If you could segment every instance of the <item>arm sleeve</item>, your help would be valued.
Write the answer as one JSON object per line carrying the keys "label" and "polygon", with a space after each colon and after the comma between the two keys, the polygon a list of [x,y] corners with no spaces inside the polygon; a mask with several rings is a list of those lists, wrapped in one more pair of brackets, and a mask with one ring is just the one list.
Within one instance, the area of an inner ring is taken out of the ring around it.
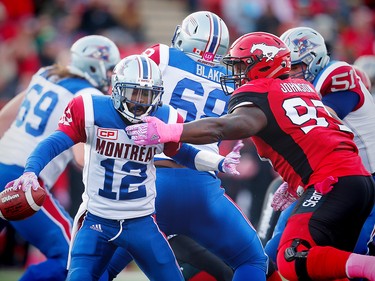
{"label": "arm sleeve", "polygon": [[222,171],[222,166],[225,158],[222,156],[211,152],[203,151],[199,150],[192,146],[185,143],[182,143],[181,147],[178,151],[172,158],[177,162],[189,168],[201,171]]}
{"label": "arm sleeve", "polygon": [[28,158],[26,164],[24,172],[34,172],[38,176],[43,169],[51,160],[64,151],[74,145],[73,140],[67,135],[63,132],[59,131],[56,131],[48,137],[39,143],[37,146]]}
{"label": "arm sleeve", "polygon": [[360,98],[358,94],[354,92],[348,91],[340,91],[338,92],[330,93],[322,97],[322,99],[323,103],[331,108],[335,111],[337,115],[340,119],[344,119],[347,115],[355,109],[357,105],[360,101]]}

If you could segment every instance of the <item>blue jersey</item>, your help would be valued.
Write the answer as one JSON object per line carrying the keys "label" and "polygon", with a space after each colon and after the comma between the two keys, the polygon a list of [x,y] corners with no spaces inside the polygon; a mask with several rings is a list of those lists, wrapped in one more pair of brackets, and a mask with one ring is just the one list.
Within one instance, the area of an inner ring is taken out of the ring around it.
{"label": "blue jersey", "polygon": [[[164,88],[164,92],[162,96],[162,102],[175,108],[184,119],[184,122],[189,122],[207,117],[219,117],[227,113],[229,97],[222,91],[220,83],[220,77],[226,73],[226,68],[221,65],[210,66],[193,60],[184,53],[174,48],[170,48],[163,44],[158,44],[146,50],[145,53],[158,64],[163,76]],[[218,153],[219,151],[217,142],[212,144],[194,145],[200,149]],[[157,158],[166,158],[161,155]]]}

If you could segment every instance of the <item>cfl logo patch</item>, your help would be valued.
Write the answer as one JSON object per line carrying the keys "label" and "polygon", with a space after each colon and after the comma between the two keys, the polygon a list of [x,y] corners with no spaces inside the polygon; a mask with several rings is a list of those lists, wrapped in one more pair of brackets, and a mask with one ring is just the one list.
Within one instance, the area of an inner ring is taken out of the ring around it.
{"label": "cfl logo patch", "polygon": [[98,128],[97,132],[97,136],[102,139],[117,140],[118,138],[118,130],[104,129]]}

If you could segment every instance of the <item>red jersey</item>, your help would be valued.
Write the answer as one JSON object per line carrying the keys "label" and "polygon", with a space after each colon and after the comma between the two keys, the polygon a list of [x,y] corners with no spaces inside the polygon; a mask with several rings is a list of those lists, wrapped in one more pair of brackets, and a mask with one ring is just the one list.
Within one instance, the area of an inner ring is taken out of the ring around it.
{"label": "red jersey", "polygon": [[233,94],[229,103],[229,113],[238,107],[253,104],[261,109],[267,117],[267,126],[262,130],[252,137],[254,143],[261,158],[269,160],[275,169],[289,185],[295,189],[300,185],[306,187],[324,180],[329,176],[337,177],[351,175],[370,175],[364,167],[358,154],[358,150],[353,140],[353,133],[339,121],[331,116],[324,106],[311,83],[301,79],[275,79],[267,78],[254,80],[238,88]]}

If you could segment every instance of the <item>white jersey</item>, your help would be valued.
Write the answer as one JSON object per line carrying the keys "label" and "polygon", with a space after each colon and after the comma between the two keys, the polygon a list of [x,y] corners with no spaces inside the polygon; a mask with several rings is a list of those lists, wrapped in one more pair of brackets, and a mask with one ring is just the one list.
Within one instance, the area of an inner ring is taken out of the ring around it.
{"label": "white jersey", "polygon": [[[184,117],[184,122],[189,122],[206,117],[219,117],[227,113],[227,104],[230,98],[221,90],[220,77],[226,73],[226,68],[221,65],[211,66],[200,63],[193,60],[181,51],[167,46],[163,44],[158,44],[146,50],[145,53],[147,55],[157,63],[162,73],[164,85],[164,92],[162,96],[162,100],[163,104],[167,104],[177,109],[180,115]],[[193,145],[199,149],[219,153],[218,144],[213,142],[213,144]],[[166,158],[162,154],[157,158]]]}
{"label": "white jersey", "polygon": [[[155,184],[156,174],[154,163],[154,155],[162,152],[168,146],[163,144],[148,146],[142,146],[134,144],[125,131],[126,124],[121,116],[114,107],[110,96],[90,96],[86,95],[72,99],[59,123],[59,130],[64,132],[76,143],[85,142],[85,163],[83,173],[83,180],[85,187],[83,197],[83,204],[80,208],[100,217],[117,220],[128,219],[145,216],[154,213],[156,192]],[[171,107],[164,106],[162,110],[157,109],[156,113],[164,114],[164,118],[158,115],[163,121],[176,123],[178,116],[174,109],[175,114],[170,114]],[[169,147],[178,148],[178,144],[170,144]]]}
{"label": "white jersey", "polygon": [[314,81],[314,85],[316,89],[321,95],[323,97],[332,93],[343,91],[348,91],[355,92],[359,97],[359,103],[356,108],[348,114],[342,121],[350,128],[354,134],[354,140],[359,150],[359,155],[361,156],[363,163],[370,173],[375,173],[375,103],[371,94],[366,88],[360,79],[360,78],[355,75],[355,70],[347,63],[339,61],[332,61],[324,68]]}
{"label": "white jersey", "polygon": [[[26,96],[21,105],[16,119],[0,140],[0,163],[8,165],[14,165],[24,167],[27,159],[30,154],[38,144],[40,142],[56,130],[59,119],[69,101],[75,96],[88,92],[92,94],[96,93],[101,94],[101,92],[93,87],[85,80],[78,78],[67,78],[56,81],[51,78],[47,78],[50,68],[41,68],[33,77],[26,91]],[[51,161],[43,170],[40,176],[47,188],[51,188],[57,179],[67,166],[68,162],[72,160],[73,155],[71,150],[67,150]]]}

